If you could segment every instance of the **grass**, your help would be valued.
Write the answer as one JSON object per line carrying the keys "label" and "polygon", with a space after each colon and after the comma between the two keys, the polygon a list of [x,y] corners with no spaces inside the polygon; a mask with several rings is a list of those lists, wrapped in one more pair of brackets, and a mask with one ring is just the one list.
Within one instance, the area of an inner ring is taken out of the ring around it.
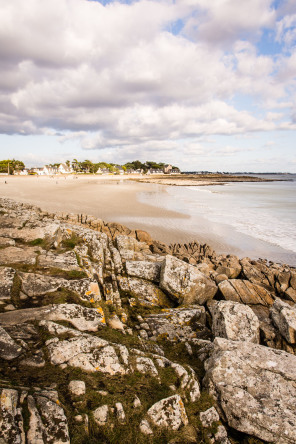
{"label": "grass", "polygon": [[39,298],[42,306],[44,305],[55,304],[62,304],[66,303],[73,304],[78,304],[83,306],[90,307],[90,304],[81,300],[78,294],[68,289],[62,288],[61,288],[56,291],[48,293]]}
{"label": "grass", "polygon": [[191,346],[193,353],[192,355],[189,355],[185,345],[183,342],[173,343],[164,339],[157,341],[157,344],[162,348],[164,352],[166,357],[173,362],[176,362],[182,365],[190,365],[196,373],[198,379],[201,380],[204,376],[205,372],[203,363],[197,358],[197,354],[196,352],[198,348],[196,345],[191,344]]}
{"label": "grass", "polygon": [[51,247],[51,240],[48,238],[37,238],[27,243],[30,245],[33,246],[38,246],[48,251]]}
{"label": "grass", "polygon": [[20,296],[21,286],[22,284],[20,279],[16,273],[13,280],[13,284],[11,290],[10,296],[12,304],[17,308],[20,308],[21,304]]}
{"label": "grass", "polygon": [[73,249],[78,245],[83,243],[83,239],[79,237],[74,233],[72,233],[71,237],[63,240],[61,243],[61,247],[67,250],[69,250]]}

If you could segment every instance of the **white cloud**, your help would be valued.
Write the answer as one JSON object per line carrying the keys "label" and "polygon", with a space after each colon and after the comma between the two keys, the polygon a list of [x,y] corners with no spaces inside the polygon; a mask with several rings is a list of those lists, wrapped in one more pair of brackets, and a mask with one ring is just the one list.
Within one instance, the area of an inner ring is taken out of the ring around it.
{"label": "white cloud", "polygon": [[[106,7],[98,2],[82,0],[15,0],[11,2],[0,0],[0,132],[5,133],[60,135],[59,141],[66,143],[74,140],[87,150],[111,150],[125,154],[157,152],[167,156],[170,150],[175,150],[179,156],[188,153],[192,142],[195,146],[202,136],[243,134],[280,129],[294,129],[296,55],[290,47],[290,53],[277,57],[257,54],[256,42],[264,28],[274,27],[278,13],[273,9],[271,0],[250,0],[244,3],[233,0],[138,0],[129,5],[111,1]],[[288,15],[278,17],[277,39],[286,44],[293,42],[291,29],[295,19],[290,5]],[[255,113],[247,107],[231,107],[232,99],[241,94],[252,96],[259,112]],[[169,32],[178,19],[184,24],[183,28],[177,36]],[[208,149],[199,153],[209,153]]]}

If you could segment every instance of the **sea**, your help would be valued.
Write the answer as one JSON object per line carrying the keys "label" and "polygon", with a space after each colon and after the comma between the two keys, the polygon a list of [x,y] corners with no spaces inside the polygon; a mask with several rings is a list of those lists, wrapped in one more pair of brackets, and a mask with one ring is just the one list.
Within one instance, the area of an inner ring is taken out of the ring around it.
{"label": "sea", "polygon": [[257,174],[254,176],[274,180],[270,182],[252,182],[230,183],[223,185],[199,186],[156,186],[153,191],[144,191],[139,193],[138,198],[141,202],[180,212],[189,216],[187,219],[166,222],[169,229],[180,229],[189,233],[188,239],[209,243],[220,253],[231,253],[236,254],[240,257],[249,257],[253,259],[266,258],[275,262],[296,266],[296,174],[268,174],[261,175]]}

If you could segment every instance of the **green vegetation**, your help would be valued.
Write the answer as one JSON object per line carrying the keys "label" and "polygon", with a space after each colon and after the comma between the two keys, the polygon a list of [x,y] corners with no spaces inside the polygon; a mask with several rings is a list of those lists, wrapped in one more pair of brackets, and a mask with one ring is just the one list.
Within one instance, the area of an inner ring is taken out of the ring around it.
{"label": "green vegetation", "polygon": [[8,160],[4,160],[0,161],[0,173],[5,173],[9,172],[9,174],[13,174],[15,170],[16,171],[22,170],[25,166],[23,162],[18,160],[12,159],[13,160],[9,159]]}
{"label": "green vegetation", "polygon": [[83,239],[79,237],[74,233],[72,233],[71,237],[67,239],[64,239],[61,244],[63,248],[70,250],[76,248],[74,247],[83,243]]}

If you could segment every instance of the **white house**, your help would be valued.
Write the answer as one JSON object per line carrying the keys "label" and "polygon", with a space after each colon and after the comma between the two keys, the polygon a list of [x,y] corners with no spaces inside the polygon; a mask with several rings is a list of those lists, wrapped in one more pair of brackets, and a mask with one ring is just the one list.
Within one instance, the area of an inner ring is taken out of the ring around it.
{"label": "white house", "polygon": [[46,175],[54,175],[58,173],[58,171],[57,167],[52,167],[48,165],[45,165],[43,168],[43,174]]}
{"label": "white house", "polygon": [[58,172],[62,174],[69,174],[73,173],[73,171],[72,167],[67,165],[68,164],[62,163],[61,163],[58,168]]}

